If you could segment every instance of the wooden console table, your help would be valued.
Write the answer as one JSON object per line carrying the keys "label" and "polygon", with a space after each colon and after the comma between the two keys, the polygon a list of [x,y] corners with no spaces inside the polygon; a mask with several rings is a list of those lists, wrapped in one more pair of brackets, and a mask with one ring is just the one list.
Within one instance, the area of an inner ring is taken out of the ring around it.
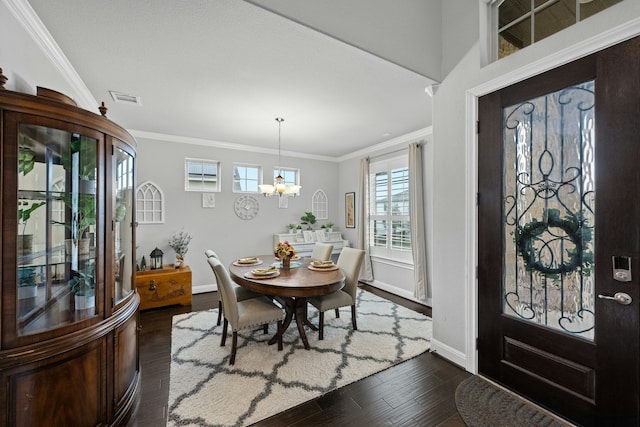
{"label": "wooden console table", "polygon": [[171,265],[166,265],[162,270],[156,270],[140,271],[136,272],[136,285],[137,291],[140,296],[140,310],[167,306],[172,305],[190,305],[192,301],[192,272],[188,266],[181,268],[175,268]]}

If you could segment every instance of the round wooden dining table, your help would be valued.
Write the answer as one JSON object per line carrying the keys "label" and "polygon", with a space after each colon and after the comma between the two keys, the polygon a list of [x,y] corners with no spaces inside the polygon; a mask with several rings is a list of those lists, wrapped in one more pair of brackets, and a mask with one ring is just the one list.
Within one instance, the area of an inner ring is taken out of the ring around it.
{"label": "round wooden dining table", "polygon": [[[280,265],[279,261],[272,255],[260,255],[256,257],[262,261],[262,265],[240,265],[234,261],[229,267],[229,271],[232,278],[237,284],[253,291],[270,296],[281,298],[285,303],[286,315],[281,332],[286,331],[294,317],[301,338],[306,349],[310,349],[305,330],[305,325],[315,330],[318,328],[307,320],[307,298],[325,295],[338,291],[343,288],[345,277],[340,268],[328,269],[310,269],[311,258],[304,258],[292,262],[292,267],[288,269],[279,268],[279,274],[274,277],[257,277],[251,274],[251,271],[257,268],[267,268],[274,263]],[[270,342],[276,342],[278,336],[274,336]]]}

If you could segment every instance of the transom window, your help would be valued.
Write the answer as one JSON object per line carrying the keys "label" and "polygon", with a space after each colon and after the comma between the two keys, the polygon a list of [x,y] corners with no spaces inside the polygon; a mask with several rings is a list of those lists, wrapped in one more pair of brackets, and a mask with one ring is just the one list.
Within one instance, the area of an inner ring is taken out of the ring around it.
{"label": "transom window", "polygon": [[185,161],[185,191],[216,192],[220,192],[220,162],[212,160],[192,159],[187,158]]}
{"label": "transom window", "polygon": [[411,253],[411,238],[409,200],[409,173],[407,156],[370,164],[370,213],[369,217],[370,225],[370,245],[372,249],[372,254],[386,255],[392,257],[392,253],[398,251]]}
{"label": "transom window", "polygon": [[497,59],[502,58],[560,31],[593,15],[623,0],[493,0],[492,7],[497,18],[494,28],[497,28]]}
{"label": "transom window", "polygon": [[259,185],[262,184],[261,180],[262,174],[262,167],[257,165],[241,164],[234,164],[233,177],[233,191],[239,193],[245,192],[254,193],[259,192]]}

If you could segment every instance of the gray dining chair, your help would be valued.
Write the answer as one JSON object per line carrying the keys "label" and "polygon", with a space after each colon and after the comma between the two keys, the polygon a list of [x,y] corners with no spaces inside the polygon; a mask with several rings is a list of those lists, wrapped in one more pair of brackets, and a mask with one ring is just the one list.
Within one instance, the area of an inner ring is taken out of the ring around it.
{"label": "gray dining chair", "polygon": [[324,333],[324,312],[335,309],[336,313],[340,307],[351,306],[353,330],[357,330],[356,311],[356,300],[358,281],[360,269],[364,258],[364,251],[352,248],[343,248],[338,258],[337,263],[345,275],[345,284],[342,289],[334,293],[318,297],[311,298],[307,301],[319,310],[319,339],[323,341]]}
{"label": "gray dining chair", "polygon": [[[235,294],[238,301],[243,301],[248,299],[255,298],[263,296],[263,295],[237,285],[234,283],[232,283],[233,289]],[[222,294],[218,288],[218,312],[217,325],[220,326],[222,318],[223,310],[222,298]],[[204,250],[207,259],[213,257],[219,260],[221,260],[214,251],[210,249]]]}
{"label": "gray dining chair", "polygon": [[283,310],[265,298],[253,298],[242,301],[238,301],[234,289],[234,284],[225,266],[215,257],[209,257],[208,262],[212,269],[217,280],[222,299],[224,318],[221,346],[225,346],[229,323],[231,325],[232,335],[232,343],[231,354],[229,364],[234,366],[237,349],[237,331],[243,329],[252,328],[275,322],[277,322],[277,332],[278,351],[283,350],[282,335],[282,328]]}
{"label": "gray dining chair", "polygon": [[315,243],[312,251],[311,258],[312,260],[325,261],[329,260],[331,256],[333,249],[333,245],[324,243]]}

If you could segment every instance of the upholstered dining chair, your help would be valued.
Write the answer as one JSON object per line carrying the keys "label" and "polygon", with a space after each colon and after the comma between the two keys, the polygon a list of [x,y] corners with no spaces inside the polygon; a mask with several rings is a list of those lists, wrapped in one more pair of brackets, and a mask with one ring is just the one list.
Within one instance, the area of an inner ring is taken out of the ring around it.
{"label": "upholstered dining chair", "polygon": [[310,299],[307,301],[319,310],[319,339],[323,341],[324,315],[325,311],[335,309],[337,311],[340,307],[351,306],[352,321],[353,329],[357,331],[356,310],[356,298],[359,274],[362,262],[364,258],[364,251],[353,248],[343,248],[337,260],[337,264],[342,270],[345,276],[345,285],[341,290],[324,296],[316,297]]}
{"label": "upholstered dining chair", "polygon": [[[263,296],[263,295],[237,285],[234,283],[232,283],[233,289],[236,296],[237,301],[243,301],[248,299],[255,298]],[[220,326],[222,318],[223,311],[222,296],[220,289],[218,289],[218,312],[217,325]],[[207,259],[213,257],[220,260],[216,253],[212,249],[208,249],[204,251]]]}
{"label": "upholstered dining chair", "polygon": [[215,257],[209,257],[208,261],[216,277],[222,298],[224,317],[221,346],[225,346],[229,323],[231,324],[232,336],[232,346],[229,364],[234,366],[237,349],[237,331],[240,330],[260,326],[274,322],[277,322],[278,351],[283,350],[282,335],[282,328],[283,310],[274,304],[266,298],[253,298],[242,301],[237,300],[233,282],[225,266]]}
{"label": "upholstered dining chair", "polygon": [[319,243],[315,243],[312,251],[311,260],[326,261],[330,259],[333,248],[333,244]]}

